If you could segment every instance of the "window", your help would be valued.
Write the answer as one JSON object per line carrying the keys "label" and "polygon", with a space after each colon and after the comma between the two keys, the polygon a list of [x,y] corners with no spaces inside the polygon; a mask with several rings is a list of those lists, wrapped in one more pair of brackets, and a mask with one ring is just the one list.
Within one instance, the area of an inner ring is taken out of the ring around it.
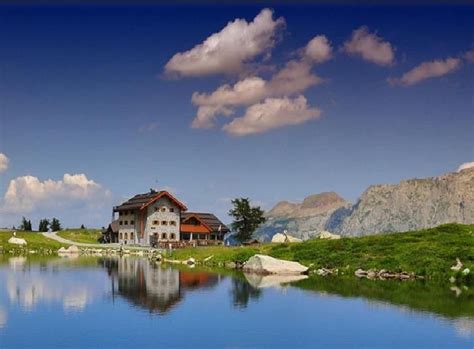
{"label": "window", "polygon": [[155,220],[153,221],[153,225],[159,225],[159,221]]}
{"label": "window", "polygon": [[131,225],[134,225],[134,221],[132,219],[130,222]]}
{"label": "window", "polygon": [[162,225],[166,226],[167,224],[168,226],[168,222],[166,221],[162,221],[161,224]]}
{"label": "window", "polygon": [[128,221],[125,221],[124,224],[127,225],[128,225]]}
{"label": "window", "polygon": [[155,210],[156,212],[159,211],[159,207],[155,207]]}
{"label": "window", "polygon": [[123,222],[121,221],[119,221],[119,225],[123,225]]}
{"label": "window", "polygon": [[166,212],[166,207],[162,207],[161,210],[161,212]]}
{"label": "window", "polygon": [[175,233],[171,233],[170,238],[171,239],[173,239],[173,241],[176,237]]}
{"label": "window", "polygon": [[172,226],[176,226],[176,221],[171,221],[168,223]]}
{"label": "window", "polygon": [[118,234],[120,235],[120,238],[122,241],[123,237],[123,233]]}
{"label": "window", "polygon": [[169,210],[170,212],[174,212],[174,208],[170,208]]}
{"label": "window", "polygon": [[134,234],[132,231],[130,234],[130,239],[134,240],[132,239],[134,239]]}
{"label": "window", "polygon": [[122,212],[119,211],[119,216],[122,216]]}
{"label": "window", "polygon": [[124,239],[127,240],[128,240],[128,233],[124,233]]}
{"label": "window", "polygon": [[167,239],[167,234],[166,233],[162,233],[162,239]]}

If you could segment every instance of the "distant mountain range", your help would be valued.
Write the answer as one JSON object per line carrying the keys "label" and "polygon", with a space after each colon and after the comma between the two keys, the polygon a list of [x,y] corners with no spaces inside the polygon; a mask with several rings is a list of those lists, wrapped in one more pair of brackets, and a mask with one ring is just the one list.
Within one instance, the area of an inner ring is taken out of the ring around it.
{"label": "distant mountain range", "polygon": [[336,192],[327,192],[309,196],[300,203],[293,203],[286,201],[282,201],[266,213],[267,221],[256,233],[256,237],[263,240],[269,240],[274,234],[287,230],[289,234],[299,238],[308,239],[325,230],[345,236],[359,236],[390,232],[414,230],[436,226],[441,224],[453,222],[469,224],[474,224],[474,167],[457,172],[430,178],[405,180],[397,184],[374,185],[369,187],[354,205],[342,198]]}

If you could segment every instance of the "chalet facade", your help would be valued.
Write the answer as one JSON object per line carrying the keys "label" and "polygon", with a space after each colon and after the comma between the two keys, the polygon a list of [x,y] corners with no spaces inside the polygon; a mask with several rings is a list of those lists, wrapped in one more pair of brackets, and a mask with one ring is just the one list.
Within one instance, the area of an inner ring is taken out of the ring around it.
{"label": "chalet facade", "polygon": [[148,193],[139,194],[118,206],[113,208],[114,220],[118,221],[118,242],[124,244],[131,244],[155,246],[191,241],[202,242],[217,242],[222,241],[224,236],[229,230],[215,215],[208,213],[187,212],[187,207],[167,191],[156,191],[152,190]]}

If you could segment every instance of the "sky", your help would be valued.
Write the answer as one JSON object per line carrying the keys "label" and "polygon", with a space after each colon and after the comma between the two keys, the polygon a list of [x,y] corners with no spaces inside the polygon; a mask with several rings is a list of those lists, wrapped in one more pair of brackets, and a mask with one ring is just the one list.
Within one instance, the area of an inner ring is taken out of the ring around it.
{"label": "sky", "polygon": [[32,219],[35,227],[39,218],[59,217],[65,226],[104,226],[109,223],[113,205],[152,188],[170,190],[193,211],[213,212],[227,223],[231,198],[246,197],[268,210],[280,200],[299,201],[311,194],[332,190],[354,203],[370,184],[397,183],[402,179],[428,177],[456,171],[459,165],[474,161],[474,6],[390,6],[316,5],[261,2],[257,5],[204,5],[40,6],[0,6],[0,226],[18,225],[22,216]]}

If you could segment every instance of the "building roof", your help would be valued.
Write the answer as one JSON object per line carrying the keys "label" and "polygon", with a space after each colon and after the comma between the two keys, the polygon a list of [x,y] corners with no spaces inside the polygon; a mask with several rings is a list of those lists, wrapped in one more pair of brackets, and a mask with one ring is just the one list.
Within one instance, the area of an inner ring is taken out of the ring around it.
{"label": "building roof", "polygon": [[230,231],[226,225],[221,221],[213,214],[209,213],[191,212],[181,213],[181,221],[182,223],[189,219],[189,218],[194,217],[200,221],[203,224],[209,227],[212,232],[219,232],[219,227],[221,227],[220,232],[225,233]]}
{"label": "building roof", "polygon": [[134,210],[139,209],[141,210],[145,208],[162,197],[166,196],[179,207],[184,211],[188,208],[168,192],[166,191],[157,191],[151,190],[150,192],[142,194],[138,194],[133,197],[127,201],[118,206],[114,207],[114,212],[128,210]]}

